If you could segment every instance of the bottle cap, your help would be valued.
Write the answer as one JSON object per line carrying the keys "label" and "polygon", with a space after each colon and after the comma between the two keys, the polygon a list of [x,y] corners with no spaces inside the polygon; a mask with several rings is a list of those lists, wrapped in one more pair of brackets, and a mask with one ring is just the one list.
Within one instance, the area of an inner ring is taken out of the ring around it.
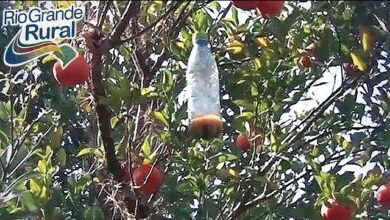
{"label": "bottle cap", "polygon": [[197,41],[202,40],[207,41],[208,39],[208,35],[204,32],[195,32],[193,40],[196,42]]}

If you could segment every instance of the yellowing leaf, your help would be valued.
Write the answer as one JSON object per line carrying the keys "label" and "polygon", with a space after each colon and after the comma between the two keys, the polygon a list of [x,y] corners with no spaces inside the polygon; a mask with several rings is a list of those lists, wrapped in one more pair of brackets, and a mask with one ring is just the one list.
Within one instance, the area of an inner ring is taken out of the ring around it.
{"label": "yellowing leaf", "polygon": [[145,158],[143,161],[143,164],[147,164],[152,165],[157,158],[157,155],[154,151],[153,153],[149,155],[146,157]]}
{"label": "yellowing leaf", "polygon": [[361,71],[366,72],[366,71],[368,68],[369,60],[369,56],[364,51],[360,50],[353,50],[355,51],[351,52],[351,57],[354,65]]}
{"label": "yellowing leaf", "polygon": [[86,147],[79,151],[79,152],[76,157],[78,157],[86,155],[93,155],[99,158],[103,158],[104,156],[102,150],[97,148]]}
{"label": "yellowing leaf", "polygon": [[39,160],[38,165],[38,169],[41,174],[45,174],[47,171],[46,163],[42,160]]}
{"label": "yellowing leaf", "polygon": [[257,70],[261,68],[261,60],[258,58],[254,58],[256,59],[253,59],[254,64],[256,69]]}
{"label": "yellowing leaf", "polygon": [[30,186],[30,190],[37,198],[38,196],[39,201],[43,203],[46,203],[48,199],[49,193],[47,188],[42,181],[42,180],[34,178],[33,178],[29,180]]}
{"label": "yellowing leaf", "polygon": [[368,52],[372,52],[374,47],[375,42],[374,38],[374,34],[371,29],[370,27],[359,27],[359,32],[362,46],[364,51]]}
{"label": "yellowing leaf", "polygon": [[92,112],[92,107],[89,102],[85,102],[81,105],[81,109],[82,107],[84,111],[88,113]]}
{"label": "yellowing leaf", "polygon": [[379,184],[381,179],[381,173],[377,174],[374,173],[374,174],[367,175],[364,180],[363,179],[362,186],[365,188],[370,188],[375,185]]}
{"label": "yellowing leaf", "polygon": [[280,144],[278,140],[277,139],[274,134],[271,133],[271,147],[273,152],[279,152],[280,148]]}
{"label": "yellowing leaf", "polygon": [[142,145],[143,146],[141,146],[144,157],[147,157],[151,155],[152,151],[152,147],[150,142],[150,138],[149,137],[145,138],[145,139]]}
{"label": "yellowing leaf", "polygon": [[178,42],[177,43],[177,44],[180,48],[185,49],[186,47],[185,48],[185,43],[181,41],[180,41]]}
{"label": "yellowing leaf", "polygon": [[342,146],[345,151],[349,153],[353,148],[353,144],[350,142],[345,140],[342,142]]}
{"label": "yellowing leaf", "polygon": [[160,122],[166,126],[170,125],[169,124],[169,123],[166,117],[162,112],[155,111],[151,113],[151,115],[156,121]]}
{"label": "yellowing leaf", "polygon": [[236,171],[232,169],[227,168],[223,168],[221,169],[216,171],[217,176],[224,178],[239,178],[240,176],[239,172]]}
{"label": "yellowing leaf", "polygon": [[76,1],[68,0],[65,0],[61,1],[56,1],[56,4],[57,8],[67,8],[73,6],[71,5],[75,5]]}
{"label": "yellowing leaf", "polygon": [[230,176],[235,178],[239,178],[240,174],[236,171],[232,169],[229,169],[228,172]]}
{"label": "yellowing leaf", "polygon": [[40,202],[45,203],[49,200],[48,199],[49,194],[48,190],[46,186],[42,186],[42,187],[39,197]]}
{"label": "yellowing leaf", "polygon": [[244,53],[246,47],[245,43],[242,42],[242,41],[234,39],[233,39],[229,41],[228,46],[228,50],[232,51],[233,54],[239,54]]}
{"label": "yellowing leaf", "polygon": [[267,37],[259,37],[255,39],[257,40],[257,41],[261,47],[265,47],[265,48],[270,46],[270,42]]}

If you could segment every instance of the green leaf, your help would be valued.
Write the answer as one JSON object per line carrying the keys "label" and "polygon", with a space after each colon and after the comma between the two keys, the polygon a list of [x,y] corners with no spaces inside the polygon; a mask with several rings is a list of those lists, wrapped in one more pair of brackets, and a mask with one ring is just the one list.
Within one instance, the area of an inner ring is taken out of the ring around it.
{"label": "green leaf", "polygon": [[335,190],[335,185],[336,177],[331,174],[326,172],[322,172],[322,170],[319,175],[315,175],[316,180],[322,191],[325,197],[329,198],[334,194]]}
{"label": "green leaf", "polygon": [[182,182],[178,185],[176,189],[177,189],[178,192],[184,193],[188,193],[192,191],[192,187],[190,182],[189,181],[186,181]]}
{"label": "green leaf", "polygon": [[194,17],[195,25],[195,26],[198,32],[199,31],[204,31],[202,32],[206,31],[207,25],[207,14],[206,16],[205,12],[199,10]]}
{"label": "green leaf", "polygon": [[239,106],[241,106],[245,108],[246,110],[250,111],[254,111],[255,109],[255,105],[248,100],[234,100],[233,103]]}
{"label": "green leaf", "polygon": [[113,130],[119,121],[119,117],[117,116],[113,116],[115,117],[112,117],[110,121],[111,127]]}
{"label": "green leaf", "polygon": [[173,89],[173,73],[170,71],[165,71],[164,74],[163,86],[164,92],[168,93],[169,92]]}
{"label": "green leaf", "polygon": [[28,211],[33,212],[37,211],[38,209],[37,205],[34,203],[36,203],[33,195],[31,192],[27,191],[21,197],[21,201],[24,207],[26,207]]}
{"label": "green leaf", "polygon": [[291,163],[291,169],[295,172],[301,172],[302,170],[305,166],[301,161],[297,160],[292,160]]}
{"label": "green leaf", "polygon": [[96,156],[100,158],[103,158],[103,153],[100,149],[96,148],[86,147],[88,148],[83,148],[77,155],[77,157],[92,155]]}
{"label": "green leaf", "polygon": [[155,111],[151,113],[151,115],[156,121],[160,122],[167,127],[169,126],[169,123],[166,116],[162,113],[157,111]]}
{"label": "green leaf", "polygon": [[7,134],[6,136],[6,132],[5,134],[1,129],[0,131],[0,143],[1,143],[6,146],[7,145],[9,144],[9,140]]}
{"label": "green leaf", "polygon": [[40,174],[38,172],[34,171],[32,172],[27,172],[22,174],[16,178],[10,183],[9,183],[7,187],[4,191],[5,194],[11,192],[11,191],[15,191],[17,186],[20,184],[24,184],[24,181],[26,181],[34,177],[36,177]]}
{"label": "green leaf", "polygon": [[240,132],[240,133],[244,133],[246,132],[246,128],[244,122],[244,120],[240,118],[234,118],[232,124],[232,128]]}
{"label": "green leaf", "polygon": [[150,138],[148,137],[146,137],[143,143],[141,149],[142,147],[143,154],[145,158],[149,157],[151,155],[152,151],[152,147],[150,143]]}
{"label": "green leaf", "polygon": [[243,119],[245,121],[250,121],[255,116],[254,113],[250,112],[243,112],[239,115],[241,116],[236,117],[239,119]]}
{"label": "green leaf", "polygon": [[321,155],[323,152],[320,147],[316,146],[315,146],[312,151],[311,153],[311,157],[312,156],[315,158]]}
{"label": "green leaf", "polygon": [[57,153],[57,158],[60,165],[64,167],[66,164],[67,155],[64,148],[60,148]]}
{"label": "green leaf", "polygon": [[374,174],[367,175],[364,180],[363,179],[362,185],[364,188],[371,189],[372,186],[379,184],[382,178],[381,174],[377,174],[373,173]]}
{"label": "green leaf", "polygon": [[214,1],[210,3],[206,6],[209,8],[218,12],[221,10],[221,5],[216,1]]}
{"label": "green leaf", "polygon": [[342,146],[345,151],[349,153],[351,152],[353,148],[353,144],[350,142],[345,140],[342,142]]}
{"label": "green leaf", "polygon": [[103,211],[98,207],[96,206],[92,206],[94,207],[90,207],[85,210],[83,215],[84,219],[89,220],[103,220],[105,219]]}
{"label": "green leaf", "polygon": [[216,217],[219,211],[218,211],[219,209],[213,200],[209,199],[206,199],[204,202],[204,206],[208,215],[208,217],[213,219],[214,218]]}
{"label": "green leaf", "polygon": [[175,56],[180,59],[183,57],[182,54],[182,49],[178,46],[176,42],[172,41],[170,45],[170,50],[174,56]]}
{"label": "green leaf", "polygon": [[218,162],[221,163],[227,161],[231,161],[239,159],[238,157],[232,154],[223,154],[219,156],[218,157]]}
{"label": "green leaf", "polygon": [[313,173],[316,175],[320,175],[321,171],[321,167],[320,164],[319,164],[313,160],[311,159],[307,159],[307,160],[309,164],[313,170]]}
{"label": "green leaf", "polygon": [[130,60],[130,52],[128,48],[126,46],[122,45],[121,47],[120,45],[119,51],[122,56],[123,54],[124,59],[126,60]]}
{"label": "green leaf", "polygon": [[281,141],[278,139],[274,133],[271,133],[270,140],[271,138],[271,145],[272,151],[277,152],[277,153],[281,151],[282,150],[281,147]]}
{"label": "green leaf", "polygon": [[233,7],[231,8],[232,16],[231,20],[234,22],[235,26],[238,26],[239,22],[238,18],[238,14],[237,9],[236,9]]}

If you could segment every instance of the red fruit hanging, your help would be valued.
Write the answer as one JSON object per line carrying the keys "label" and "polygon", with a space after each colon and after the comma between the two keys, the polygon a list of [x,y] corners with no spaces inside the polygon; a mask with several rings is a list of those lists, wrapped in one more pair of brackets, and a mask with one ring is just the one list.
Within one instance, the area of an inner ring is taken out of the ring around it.
{"label": "red fruit hanging", "polygon": [[390,209],[390,183],[385,184],[387,185],[383,185],[378,189],[377,200],[380,205],[385,208]]}
{"label": "red fruit hanging", "polygon": [[149,195],[154,193],[158,191],[160,188],[163,182],[163,176],[159,169],[148,164],[144,164],[134,170],[133,175],[135,186],[139,187],[139,191],[142,193]]}
{"label": "red fruit hanging", "polygon": [[237,8],[239,8],[243,10],[250,10],[254,9],[258,7],[259,1],[255,1],[241,0],[232,0],[232,4]]}
{"label": "red fruit hanging", "polygon": [[258,8],[262,16],[266,18],[270,18],[276,16],[278,16],[282,10],[284,5],[284,1],[278,1],[274,0],[276,1],[259,1],[258,6]]}
{"label": "red fruit hanging", "polygon": [[56,80],[61,86],[67,87],[71,87],[76,85],[85,83],[88,80],[89,76],[90,68],[85,58],[80,54],[78,54],[75,59],[74,59],[64,67],[61,61],[58,60],[54,65],[53,68],[53,73]]}
{"label": "red fruit hanging", "polygon": [[249,151],[251,147],[250,144],[249,140],[247,136],[243,134],[241,134],[237,136],[236,143],[236,147],[243,151]]}
{"label": "red fruit hanging", "polygon": [[310,57],[308,55],[304,54],[301,58],[300,60],[300,64],[305,68],[309,68],[312,67],[312,63]]}
{"label": "red fruit hanging", "polygon": [[324,204],[322,205],[321,210],[321,216],[322,216],[324,220],[352,220],[352,209],[350,206],[346,205],[340,204],[334,200],[329,200],[329,207]]}

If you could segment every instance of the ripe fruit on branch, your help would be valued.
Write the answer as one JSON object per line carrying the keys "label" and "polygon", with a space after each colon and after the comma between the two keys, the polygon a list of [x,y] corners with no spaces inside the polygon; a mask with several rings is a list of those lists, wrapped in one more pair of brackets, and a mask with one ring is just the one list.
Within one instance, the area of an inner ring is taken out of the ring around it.
{"label": "ripe fruit on branch", "polygon": [[237,8],[239,8],[243,10],[249,10],[257,8],[259,4],[259,1],[249,0],[232,0],[232,4]]}
{"label": "ripe fruit on branch", "polygon": [[250,151],[250,147],[251,148],[249,140],[247,136],[243,134],[239,134],[236,139],[236,147],[243,151]]}
{"label": "ripe fruit on branch", "polygon": [[85,58],[80,54],[78,54],[73,60],[64,67],[61,61],[58,60],[54,65],[53,68],[53,73],[56,80],[61,86],[67,87],[71,87],[76,85],[85,83],[88,80],[90,68]]}
{"label": "ripe fruit on branch", "polygon": [[350,206],[341,204],[336,201],[332,199],[331,199],[327,202],[329,203],[329,207],[324,204],[322,205],[321,210],[321,216],[322,216],[324,220],[351,220],[352,218],[352,209]]}
{"label": "ripe fruit on branch", "polygon": [[301,64],[304,68],[308,68],[312,67],[312,63],[309,56],[306,54],[302,55],[302,56],[300,60],[300,66]]}
{"label": "ripe fruit on branch", "polygon": [[385,208],[390,209],[390,183],[386,183],[388,184],[383,185],[378,189],[377,200],[380,205]]}
{"label": "ripe fruit on branch", "polygon": [[262,16],[266,18],[270,18],[276,16],[278,16],[282,10],[284,5],[284,1],[279,1],[273,0],[275,1],[259,1],[258,6],[258,8]]}
{"label": "ripe fruit on branch", "polygon": [[163,176],[159,169],[148,164],[144,164],[139,167],[133,171],[132,176],[133,174],[134,182],[135,186],[139,187],[139,191],[144,194],[150,195],[158,191],[160,188],[163,182]]}
{"label": "ripe fruit on branch", "polygon": [[200,138],[209,139],[213,137],[215,137],[221,132],[223,123],[222,122],[220,117],[216,115],[204,115],[195,118],[191,120],[189,127],[189,133],[192,137],[196,138]]}

